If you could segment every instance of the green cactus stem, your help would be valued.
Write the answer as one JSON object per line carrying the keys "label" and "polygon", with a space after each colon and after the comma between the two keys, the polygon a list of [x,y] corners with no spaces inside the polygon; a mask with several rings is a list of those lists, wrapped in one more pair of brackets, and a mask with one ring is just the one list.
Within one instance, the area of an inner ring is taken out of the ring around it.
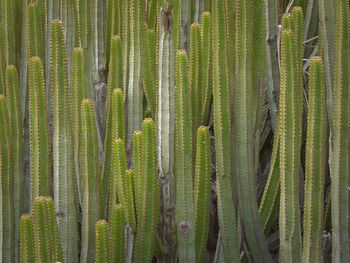
{"label": "green cactus stem", "polygon": [[84,98],[86,98],[85,74],[84,61],[83,49],[79,48],[75,48],[73,51],[72,73],[71,107],[72,123],[72,135],[74,158],[74,162],[76,182],[78,193],[79,201],[80,205],[82,201],[81,190],[81,183],[79,161],[79,155],[81,140],[81,104]]}
{"label": "green cactus stem", "polygon": [[349,102],[350,98],[350,93],[349,89],[350,85],[350,57],[348,52],[350,43],[349,28],[350,19],[349,2],[345,0],[336,0],[336,27],[335,37],[336,41],[335,48],[335,57],[333,93],[334,97],[333,126],[333,155],[331,171],[332,189],[331,188],[332,210],[332,247],[337,249],[332,249],[332,256],[333,262],[346,262],[350,261],[350,248],[349,244],[350,232],[350,224],[349,207],[350,203],[349,196],[349,180],[350,176],[349,163],[349,140],[350,134],[349,130],[350,120]]}
{"label": "green cactus stem", "polygon": [[322,262],[321,257],[321,234],[323,229],[324,203],[324,193],[325,177],[327,169],[327,132],[328,128],[326,102],[326,93],[324,77],[324,72],[322,59],[318,57],[314,57],[311,62],[310,68],[309,93],[308,100],[309,104],[308,109],[308,125],[306,147],[305,191],[304,214],[304,229],[303,252],[303,262]]}
{"label": "green cactus stem", "polygon": [[[23,131],[22,118],[21,103],[19,81],[17,70],[14,66],[11,65],[6,68],[6,93],[8,110],[9,118],[9,126],[11,129],[11,147],[13,162],[13,195],[14,208],[15,230],[15,240],[19,240],[19,225],[20,215],[22,214],[23,210],[26,205],[24,201],[24,191],[23,160],[23,137],[22,135]],[[16,246],[15,247],[16,255],[19,251],[18,242],[15,242]]]}
{"label": "green cactus stem", "polygon": [[6,99],[4,95],[0,95],[0,180],[1,178],[0,187],[1,185],[0,194],[1,199],[0,206],[1,204],[0,224],[1,222],[0,231],[0,252],[2,262],[14,262],[15,241],[14,216],[13,189],[13,162],[12,157],[13,155],[11,151],[11,138],[10,136],[11,130],[9,122],[8,107]]}
{"label": "green cactus stem", "polygon": [[33,222],[35,254],[35,262],[52,262],[63,261],[63,257],[61,243],[58,230],[57,223],[55,217],[56,216],[53,203],[51,197],[44,197],[40,196],[35,199],[33,203]]}
{"label": "green cactus stem", "polygon": [[46,196],[51,194],[50,183],[52,177],[51,170],[52,164],[51,157],[48,118],[46,93],[45,86],[43,65],[39,57],[34,57],[29,60],[28,80],[29,79],[29,120],[30,132],[30,145],[31,185],[31,200],[33,200],[39,196]]}
{"label": "green cactus stem", "polygon": [[125,174],[124,177],[124,188],[125,200],[127,200],[127,206],[125,206],[126,212],[125,210],[126,223],[131,227],[132,231],[136,231],[136,225],[135,204],[135,183],[134,179],[134,175],[135,177],[134,170],[127,169]]}
{"label": "green cactus stem", "polygon": [[150,262],[153,250],[159,218],[159,202],[160,196],[158,179],[157,158],[157,154],[155,124],[152,119],[148,118],[143,121],[142,138],[143,157],[142,166],[142,181],[140,198],[141,202],[139,219],[137,227],[137,233],[134,252],[134,262]]}
{"label": "green cactus stem", "polygon": [[216,186],[218,202],[218,215],[221,237],[220,239],[225,261],[230,262],[239,262],[239,255],[236,224],[236,210],[233,197],[233,188],[232,181],[230,177],[231,173],[231,151],[230,147],[231,141],[231,130],[230,101],[229,103],[230,93],[226,47],[225,18],[224,1],[212,1],[213,29],[212,27],[213,40],[213,96],[214,118],[215,145],[216,159]]}
{"label": "green cactus stem", "polygon": [[136,221],[139,222],[140,209],[141,203],[141,197],[142,177],[142,150],[143,152],[142,145],[142,132],[140,131],[136,131],[134,132],[133,143],[133,153],[134,167],[135,187],[135,195],[136,217]]}
{"label": "green cactus stem", "polygon": [[95,254],[95,226],[97,221],[100,217],[100,213],[104,211],[104,210],[100,208],[100,198],[104,198],[100,196],[101,184],[101,172],[98,154],[97,133],[95,113],[95,109],[92,101],[88,99],[84,99],[81,105],[81,149],[80,153],[81,157],[81,161],[82,195],[82,247],[80,255],[80,262],[93,262]]}
{"label": "green cactus stem", "polygon": [[123,208],[120,204],[116,204],[113,208],[111,215],[110,222],[109,220],[110,226],[110,238],[109,236],[110,244],[110,249],[111,263],[124,263],[125,261],[125,224],[126,226],[125,217],[125,213]]}
{"label": "green cactus stem", "polygon": [[35,57],[33,56],[38,56],[41,60],[45,62],[45,45],[44,28],[45,24],[43,24],[45,19],[43,16],[46,14],[39,8],[43,8],[37,4],[39,3],[31,3],[28,5],[27,38],[27,50],[28,58]]}
{"label": "green cactus stem", "polygon": [[74,161],[72,141],[72,134],[70,108],[69,88],[64,39],[62,22],[58,20],[51,21],[50,34],[51,40],[50,51],[51,59],[50,72],[53,120],[53,160],[54,180],[53,184],[54,188],[55,204],[56,211],[61,215],[58,219],[58,224],[61,236],[63,253],[65,262],[78,262],[78,239],[77,216],[77,205],[75,193]]}
{"label": "green cactus stem", "polygon": [[211,161],[210,155],[210,151],[209,130],[204,126],[200,126],[197,131],[196,150],[195,177],[194,184],[194,197],[195,219],[195,235],[196,257],[196,262],[202,262],[205,260],[207,239],[208,239],[209,225],[209,212],[210,190],[211,192],[210,183]]}
{"label": "green cactus stem", "polygon": [[30,215],[25,214],[21,216],[20,223],[20,262],[22,262],[35,263],[34,246],[33,227],[32,223],[32,219]]}
{"label": "green cactus stem", "polygon": [[17,59],[16,55],[18,42],[17,33],[17,28],[16,23],[18,22],[17,9],[17,2],[12,0],[4,0],[1,4],[1,19],[4,26],[4,42],[3,42],[5,53],[4,52],[5,57],[6,65],[12,65],[17,66]]}
{"label": "green cactus stem", "polygon": [[185,51],[177,51],[176,64],[175,113],[175,175],[176,197],[176,204],[175,213],[177,229],[179,249],[179,258],[180,262],[196,262],[196,257],[195,253],[194,218],[193,189],[193,142],[192,105],[191,88],[188,75],[187,58]]}
{"label": "green cactus stem", "polygon": [[[0,94],[6,95],[6,67],[5,52],[6,50],[4,45],[0,45]],[[0,39],[3,44],[5,42],[5,38],[4,23],[0,23]]]}
{"label": "green cactus stem", "polygon": [[95,259],[95,263],[106,263],[110,262],[110,258],[109,253],[110,255],[109,240],[109,227],[106,221],[104,220],[99,220],[96,224],[96,246],[95,244],[96,250]]}

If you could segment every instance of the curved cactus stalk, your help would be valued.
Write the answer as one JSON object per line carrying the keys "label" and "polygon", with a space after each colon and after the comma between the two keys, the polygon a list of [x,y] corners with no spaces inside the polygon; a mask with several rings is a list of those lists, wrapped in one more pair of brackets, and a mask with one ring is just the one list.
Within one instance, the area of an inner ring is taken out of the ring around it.
{"label": "curved cactus stalk", "polygon": [[236,209],[234,205],[233,192],[233,187],[231,177],[231,152],[230,148],[231,140],[231,129],[230,102],[229,104],[230,93],[226,47],[225,20],[224,1],[212,1],[213,23],[213,78],[214,122],[215,138],[216,164],[218,208],[218,215],[220,230],[221,243],[225,260],[228,262],[239,262],[239,255],[236,224]]}
{"label": "curved cactus stalk", "polygon": [[206,245],[208,237],[209,227],[209,212],[210,190],[211,192],[210,183],[211,161],[210,155],[210,151],[209,130],[204,126],[200,126],[197,131],[196,150],[195,179],[194,184],[194,197],[195,219],[195,235],[196,257],[196,262],[204,262],[206,253]]}
{"label": "curved cactus stalk", "polygon": [[33,228],[32,224],[32,220],[31,216],[26,214],[27,215],[22,215],[20,221],[20,262],[22,262],[35,263],[34,246]]}
{"label": "curved cactus stalk", "polygon": [[[11,149],[13,161],[13,188],[15,231],[15,240],[19,240],[19,221],[24,207],[26,207],[26,204],[24,204],[24,191],[23,160],[23,131],[20,92],[19,82],[17,70],[14,66],[11,65],[6,68],[6,93],[8,109],[9,119],[9,125],[11,128]],[[15,242],[15,247],[16,255],[19,251],[18,242]]]}
{"label": "curved cactus stalk", "polygon": [[193,135],[199,126],[200,122],[202,102],[203,93],[201,69],[202,62],[201,51],[201,39],[200,24],[195,23],[190,26],[189,52],[189,83],[191,87],[192,97],[192,106],[193,126]]}
{"label": "curved cactus stalk", "polygon": [[201,80],[202,98],[201,96],[202,104],[200,111],[201,116],[200,119],[200,124],[206,124],[209,118],[209,113],[210,105],[212,97],[212,43],[211,39],[212,39],[211,31],[212,29],[211,14],[207,12],[204,12],[201,17],[201,58],[202,56],[201,63]]}
{"label": "curved cactus stalk", "polygon": [[62,215],[58,220],[58,224],[62,241],[62,245],[65,262],[71,261],[78,262],[78,243],[77,212],[75,191],[74,162],[72,144],[70,105],[68,77],[65,51],[65,47],[62,22],[58,20],[51,21],[50,33],[51,41],[50,52],[51,58],[50,73],[53,116],[53,158],[55,207],[58,213]]}
{"label": "curved cactus stalk", "polygon": [[4,95],[0,95],[0,178],[1,182],[0,197],[0,212],[1,210],[0,219],[0,257],[3,262],[14,262],[14,256],[15,241],[14,236],[15,232],[14,225],[14,215],[13,192],[13,170],[12,165],[11,138],[10,136],[11,130],[9,123],[7,102]]}
{"label": "curved cactus stalk", "polygon": [[100,166],[98,154],[97,133],[95,113],[95,109],[92,101],[88,99],[84,99],[81,105],[81,148],[80,152],[81,158],[81,167],[80,167],[82,183],[82,246],[80,256],[81,262],[93,262],[95,251],[95,231],[94,233],[96,222],[100,217],[100,213],[104,211],[100,206],[101,171],[100,170]]}
{"label": "curved cactus stalk", "polygon": [[110,249],[111,263],[124,263],[125,261],[125,226],[126,224],[125,219],[125,215],[123,207],[119,204],[118,204],[113,207],[113,209],[111,214],[110,223]]}
{"label": "curved cactus stalk", "polygon": [[28,58],[32,57],[37,56],[45,63],[45,47],[44,26],[44,21],[45,17],[42,17],[46,14],[39,8],[43,8],[37,4],[39,3],[28,3],[27,28],[27,50]]}
{"label": "curved cactus stalk", "polygon": [[314,57],[311,62],[310,69],[309,91],[308,124],[306,148],[305,190],[304,217],[304,223],[303,262],[322,262],[321,257],[321,235],[323,228],[324,193],[325,177],[327,169],[327,128],[326,89],[325,90],[324,73],[322,59],[318,57]]}
{"label": "curved cactus stalk", "polygon": [[175,210],[179,249],[179,258],[180,262],[195,262],[195,240],[194,231],[195,227],[194,222],[193,185],[193,135],[192,112],[192,105],[191,88],[187,72],[188,70],[186,52],[181,50],[177,52],[176,65],[175,112],[175,175],[176,197],[176,208]]}
{"label": "curved cactus stalk", "polygon": [[55,212],[53,203],[51,197],[44,197],[40,196],[35,199],[33,203],[33,224],[35,248],[35,258],[36,262],[53,262],[60,261],[62,262],[63,258],[60,238],[55,217]]}
{"label": "curved cactus stalk", "polygon": [[129,154],[132,150],[132,139],[134,131],[141,129],[143,110],[142,101],[143,103],[143,94],[141,86],[143,75],[142,63],[143,63],[144,20],[145,1],[141,0],[136,0],[132,1],[129,1],[129,10],[131,17],[129,20],[129,32],[130,40],[129,47],[130,45],[128,64],[129,68],[128,85],[126,97],[127,125],[126,147]]}
{"label": "curved cactus stalk", "polygon": [[[245,238],[249,252],[247,255],[255,262],[273,262],[268,250],[267,244],[259,218],[256,193],[256,175],[259,159],[258,147],[260,139],[260,122],[262,109],[261,104],[263,100],[261,89],[263,89],[265,84],[265,65],[266,61],[264,41],[265,37],[265,20],[262,14],[264,10],[264,0],[254,1],[246,1],[240,0],[235,2],[235,29],[234,44],[235,48],[234,53],[234,75],[234,81],[232,109],[232,159],[232,175],[238,186],[238,190],[239,210]],[[226,12],[230,12],[229,8]]]}
{"label": "curved cactus stalk", "polygon": [[[302,99],[301,86],[298,85],[299,78],[298,74],[302,74],[297,69],[297,42],[293,33],[290,29],[282,29],[281,66],[281,75],[280,116],[280,167],[281,187],[280,210],[280,258],[281,262],[301,262],[301,240],[300,225],[299,196],[298,189],[300,161],[299,163],[301,142],[298,137],[301,127],[301,116],[297,116]],[[283,19],[284,24],[290,15],[286,15]]]}
{"label": "curved cactus stalk", "polygon": [[109,253],[110,253],[108,238],[109,238],[109,228],[107,222],[104,220],[99,220],[96,224],[96,246],[95,263],[104,263],[109,262],[110,257]]}
{"label": "curved cactus stalk", "polygon": [[74,158],[75,172],[76,182],[78,193],[79,201],[81,205],[82,200],[81,191],[81,183],[79,161],[79,153],[81,141],[80,137],[81,135],[81,104],[83,100],[86,96],[85,81],[85,76],[84,59],[83,50],[80,48],[76,48],[73,50],[72,75],[71,107],[72,123],[72,135]]}
{"label": "curved cactus stalk", "polygon": [[349,163],[349,140],[350,134],[349,130],[350,118],[349,102],[350,98],[350,68],[350,60],[349,53],[350,39],[349,35],[350,29],[349,25],[350,19],[349,2],[345,0],[336,0],[336,30],[335,35],[336,39],[335,52],[335,70],[333,91],[334,99],[333,124],[333,157],[331,170],[332,188],[331,192],[332,200],[332,247],[337,249],[332,249],[333,262],[346,262],[350,261],[350,248],[349,244],[350,232],[350,214],[349,207],[350,203],[349,196],[349,180],[350,176]]}
{"label": "curved cactus stalk", "polygon": [[145,38],[144,57],[145,55],[144,66],[144,81],[143,88],[151,111],[153,116],[157,116],[157,93],[156,74],[157,70],[156,69],[157,65],[156,56],[156,36],[154,30],[148,28],[147,24],[145,24],[145,33],[144,31]]}
{"label": "curved cactus stalk", "polygon": [[128,205],[125,193],[125,175],[127,168],[126,156],[125,149],[124,141],[119,138],[113,141],[112,150],[112,174],[110,186],[109,212],[109,219],[113,208],[118,202],[118,198],[126,212]]}
{"label": "curved cactus stalk", "polygon": [[121,40],[119,36],[113,36],[111,40],[111,48],[110,65],[107,89],[107,100],[105,114],[105,125],[104,150],[104,156],[102,170],[103,184],[104,194],[108,196],[108,189],[111,178],[111,167],[112,143],[114,139],[119,138],[125,140],[125,131],[124,100],[122,90],[122,61]]}
{"label": "curved cactus stalk", "polygon": [[51,156],[48,120],[47,103],[43,69],[43,65],[39,57],[34,57],[29,60],[28,78],[29,80],[29,105],[30,135],[31,133],[30,141],[31,157],[30,161],[31,169],[31,199],[33,202],[35,198],[39,196],[45,196],[50,195],[50,182],[52,177],[51,170],[52,165]]}
{"label": "curved cactus stalk", "polygon": [[136,222],[139,222],[140,209],[141,203],[141,198],[142,178],[142,148],[142,132],[140,131],[135,131],[133,139],[133,153],[134,167],[135,187],[136,197],[135,195],[136,215]]}
{"label": "curved cactus stalk", "polygon": [[135,262],[150,262],[153,250],[159,218],[159,188],[157,166],[157,154],[155,124],[153,120],[148,118],[143,121],[142,138],[143,157],[142,168],[142,184],[140,193],[140,200],[142,201],[137,229],[137,234],[135,243],[134,258]]}

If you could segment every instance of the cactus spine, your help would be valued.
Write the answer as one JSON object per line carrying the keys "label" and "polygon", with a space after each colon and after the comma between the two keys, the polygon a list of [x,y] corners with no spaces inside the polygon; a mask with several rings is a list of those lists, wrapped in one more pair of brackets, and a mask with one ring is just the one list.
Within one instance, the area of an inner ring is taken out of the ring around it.
{"label": "cactus spine", "polygon": [[55,212],[53,203],[51,197],[44,197],[40,196],[35,199],[33,203],[33,222],[35,254],[35,258],[36,262],[52,262],[61,261],[62,263],[63,257],[61,243],[58,230],[57,225],[55,218]]}
{"label": "cactus spine", "polygon": [[27,46],[28,58],[37,56],[43,61],[45,61],[45,52],[44,23],[43,25],[45,13],[39,8],[43,8],[37,4],[39,3],[30,3],[28,6],[27,39],[28,48]]}
{"label": "cactus spine", "polygon": [[204,126],[202,126],[197,129],[196,151],[195,178],[194,183],[194,192],[195,230],[196,261],[197,262],[203,262],[205,258],[207,238],[208,238],[209,226],[209,213],[210,187],[210,174],[211,168],[209,133],[208,129]]}
{"label": "cactus spine", "polygon": [[99,220],[96,224],[96,246],[95,244],[96,250],[95,259],[95,263],[108,263],[110,259],[109,253],[110,253],[108,238],[109,238],[109,227],[106,221],[104,220]]}
{"label": "cactus spine", "polygon": [[124,263],[125,261],[125,226],[126,224],[125,219],[125,215],[123,207],[119,204],[118,204],[113,207],[113,208],[110,220],[110,249],[111,263]]}
{"label": "cactus spine", "polygon": [[326,100],[326,93],[324,79],[324,72],[322,59],[318,57],[314,57],[311,63],[310,70],[309,91],[308,124],[306,148],[305,190],[304,235],[303,262],[322,262],[321,257],[321,236],[323,224],[323,208],[324,204],[323,200],[326,170],[327,140],[327,123]]}
{"label": "cactus spine", "polygon": [[0,222],[0,249],[1,261],[6,262],[14,262],[14,250],[15,246],[14,233],[14,215],[13,192],[13,172],[11,146],[11,139],[10,134],[11,130],[8,117],[8,108],[6,99],[4,95],[0,95],[0,168],[1,190],[1,196],[0,203],[1,207]]}
{"label": "cactus spine", "polygon": [[54,19],[51,23],[51,47],[50,52],[51,58],[50,75],[52,93],[53,123],[54,127],[53,134],[53,158],[55,207],[58,213],[62,215],[58,220],[58,224],[62,241],[62,247],[65,262],[71,261],[78,262],[78,248],[77,243],[78,239],[77,218],[77,207],[74,183],[75,181],[72,142],[70,108],[68,76],[65,51],[65,47],[62,22]]}
{"label": "cactus spine", "polygon": [[150,262],[154,246],[154,244],[159,217],[159,190],[157,164],[157,150],[156,143],[155,124],[152,119],[148,118],[143,121],[142,136],[143,159],[142,164],[142,182],[140,196],[141,203],[140,208],[139,221],[137,227],[137,234],[135,243],[134,258],[134,262]]}
{"label": "cactus spine", "polygon": [[20,223],[20,262],[24,262],[33,263],[35,262],[34,247],[34,243],[32,219],[30,215],[25,214],[21,216]]}
{"label": "cactus spine", "polygon": [[335,50],[335,70],[333,91],[334,97],[333,126],[334,133],[333,136],[333,157],[331,170],[332,188],[331,192],[332,198],[332,246],[337,249],[332,250],[333,257],[333,262],[345,262],[350,261],[349,233],[350,229],[349,204],[349,180],[350,176],[349,165],[349,130],[350,116],[349,107],[350,93],[349,89],[350,83],[350,57],[348,52],[350,43],[349,28],[350,11],[349,10],[349,2],[345,0],[336,0],[336,30],[335,35],[336,39]]}
{"label": "cactus spine", "polygon": [[84,99],[81,105],[81,167],[82,189],[82,247],[80,257],[80,262],[93,262],[95,251],[95,232],[94,232],[96,223],[100,216],[100,212],[103,211],[100,207],[101,174],[98,156],[97,131],[96,127],[95,110],[93,103],[88,99]]}
{"label": "cactus spine", "polygon": [[52,163],[51,159],[50,142],[48,120],[47,103],[45,86],[43,65],[39,57],[32,57],[29,61],[28,80],[29,78],[29,100],[30,132],[30,150],[31,180],[31,199],[33,202],[35,198],[39,196],[46,196],[50,194],[50,181],[52,177],[51,172]]}
{"label": "cactus spine", "polygon": [[214,119],[215,142],[216,162],[216,171],[217,179],[216,186],[218,201],[218,215],[220,230],[221,243],[225,261],[230,262],[239,262],[239,255],[236,224],[236,215],[233,197],[233,187],[231,177],[231,155],[230,151],[231,135],[231,129],[230,102],[229,104],[230,93],[226,47],[225,16],[225,5],[224,1],[216,1],[212,1],[213,22],[213,26],[212,30],[213,34],[213,95]]}

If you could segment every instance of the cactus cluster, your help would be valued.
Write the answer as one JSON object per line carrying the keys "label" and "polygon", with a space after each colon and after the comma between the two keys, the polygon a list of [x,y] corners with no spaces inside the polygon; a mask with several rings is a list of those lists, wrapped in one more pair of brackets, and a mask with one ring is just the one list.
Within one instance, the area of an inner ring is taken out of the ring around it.
{"label": "cactus cluster", "polygon": [[[350,79],[349,33],[350,9],[349,0],[279,0],[133,0],[0,0],[0,262],[191,262],[298,262],[350,262],[349,230],[350,132]],[[327,250],[326,232],[330,232],[332,251]],[[277,242],[269,242],[279,236]]]}

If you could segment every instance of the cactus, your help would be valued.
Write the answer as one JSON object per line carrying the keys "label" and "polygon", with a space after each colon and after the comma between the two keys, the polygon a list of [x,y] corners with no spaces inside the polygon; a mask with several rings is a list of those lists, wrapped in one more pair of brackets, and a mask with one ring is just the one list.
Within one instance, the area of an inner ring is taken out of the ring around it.
{"label": "cactus", "polygon": [[231,155],[230,151],[231,135],[231,126],[230,105],[229,101],[230,93],[226,47],[225,18],[224,2],[218,1],[212,1],[212,21],[213,25],[212,32],[213,36],[212,40],[213,46],[213,97],[214,119],[215,145],[216,161],[216,172],[217,178],[216,187],[218,202],[218,215],[221,237],[220,241],[222,246],[225,261],[230,262],[239,262],[239,255],[236,224],[236,214],[233,196],[233,187],[231,179]]}
{"label": "cactus", "polygon": [[[22,134],[23,130],[22,123],[22,115],[20,103],[21,103],[20,93],[19,86],[19,80],[17,70],[13,65],[7,67],[6,72],[6,93],[8,110],[9,118],[9,126],[11,129],[11,144],[13,163],[13,186],[13,193],[15,228],[15,240],[19,240],[19,220],[24,208],[26,205],[24,201],[24,190],[23,161],[23,139]],[[18,247],[18,242],[16,242],[15,250],[15,254],[18,255],[19,248]]]}
{"label": "cactus", "polygon": [[20,262],[24,262],[33,263],[35,262],[34,245],[33,229],[32,220],[31,216],[27,214],[21,216],[20,223]]}
{"label": "cactus", "polygon": [[78,192],[79,202],[81,203],[82,196],[81,195],[81,185],[79,161],[79,152],[81,141],[80,137],[81,131],[81,104],[84,98],[86,97],[85,80],[84,57],[82,48],[75,48],[73,51],[72,74],[71,108],[72,122],[72,135],[74,158],[75,171],[76,183]]}
{"label": "cactus", "polygon": [[333,121],[333,155],[331,171],[332,187],[331,193],[332,203],[332,247],[337,249],[332,249],[332,254],[333,262],[346,262],[350,260],[349,233],[349,217],[349,170],[349,125],[350,121],[349,114],[349,101],[350,95],[349,93],[350,79],[349,69],[350,65],[349,53],[345,51],[349,49],[350,42],[349,31],[349,22],[350,14],[348,1],[342,0],[336,0],[336,30],[335,35],[336,39],[335,50],[335,62],[334,67],[335,73],[333,87],[334,102]]}
{"label": "cactus", "polygon": [[123,207],[119,204],[118,204],[113,207],[113,209],[111,214],[110,223],[110,238],[109,236],[110,244],[110,255],[111,259],[110,262],[113,263],[124,263],[125,261],[125,226],[126,224],[125,219],[125,215]]}
{"label": "cactus", "polygon": [[137,227],[137,233],[134,252],[134,262],[150,262],[154,246],[155,236],[159,218],[159,190],[157,164],[155,124],[152,119],[145,119],[143,122],[142,134],[143,132],[142,141],[143,155],[142,166],[142,181],[140,199],[142,202],[140,208],[139,221]]}
{"label": "cactus", "polygon": [[38,5],[38,3],[30,3],[28,6],[27,39],[28,46],[27,50],[28,54],[28,58],[32,57],[37,56],[43,61],[45,61],[45,52],[44,23],[43,25],[45,13],[40,10],[41,6]]}
{"label": "cactus", "polygon": [[99,220],[96,224],[96,246],[95,244],[96,250],[95,259],[95,263],[108,263],[110,258],[109,256],[110,252],[109,244],[108,240],[109,234],[109,227],[106,221],[104,220]]}
{"label": "cactus", "polygon": [[136,221],[139,222],[140,209],[141,203],[141,197],[142,177],[142,147],[142,132],[140,131],[136,131],[134,132],[133,143],[133,156],[134,166],[135,186],[135,190],[136,194],[135,198],[136,214]]}
{"label": "cactus", "polygon": [[53,175],[54,185],[55,207],[58,213],[62,214],[58,221],[62,243],[63,254],[65,262],[72,261],[77,262],[78,258],[78,248],[77,243],[78,239],[76,198],[75,194],[74,159],[73,157],[71,121],[69,107],[70,103],[69,96],[69,88],[64,39],[62,22],[54,19],[51,23],[51,44],[50,48],[51,60],[50,73],[53,115],[53,123],[54,127],[53,134],[53,161],[54,177]]}
{"label": "cactus", "polygon": [[3,41],[6,65],[12,65],[17,66],[17,58],[16,56],[18,44],[17,31],[16,23],[18,18],[17,13],[17,5],[16,1],[10,0],[4,0],[1,4],[1,19],[4,26],[4,43]]}
{"label": "cactus", "polygon": [[193,186],[193,135],[192,112],[193,101],[191,95],[191,88],[188,75],[187,59],[185,51],[177,51],[176,65],[175,112],[175,175],[176,197],[176,221],[179,246],[179,258],[180,262],[195,262],[195,252],[194,221]]}
{"label": "cactus", "polygon": [[94,231],[97,220],[100,218],[100,215],[103,210],[100,206],[100,200],[103,196],[100,197],[101,187],[101,177],[100,164],[98,158],[98,150],[95,111],[93,103],[88,99],[84,99],[81,105],[81,152],[80,150],[81,160],[82,198],[82,247],[80,257],[81,262],[93,262],[95,251],[94,245],[95,243],[95,235]]}
{"label": "cactus", "polygon": [[196,262],[203,262],[205,258],[207,238],[208,238],[209,226],[209,210],[210,188],[210,173],[211,169],[210,162],[210,153],[209,130],[204,126],[200,126],[197,131],[196,156],[195,170],[194,193],[195,235],[196,257]]}
{"label": "cactus", "polygon": [[55,212],[53,203],[51,197],[46,197],[38,196],[33,202],[33,228],[34,236],[35,258],[35,262],[52,262],[61,261],[62,263],[63,257],[61,243],[58,230],[57,225],[55,218]]}
{"label": "cactus", "polygon": [[304,235],[303,262],[321,262],[321,236],[323,224],[323,208],[324,204],[323,200],[326,169],[327,141],[327,123],[326,100],[326,94],[324,78],[324,72],[322,59],[318,57],[313,57],[310,68],[309,93],[308,122],[306,149],[305,189]]}
{"label": "cactus", "polygon": [[127,202],[127,204],[125,207],[125,212],[126,222],[131,228],[134,232],[136,229],[136,225],[135,204],[135,198],[136,200],[135,191],[135,186],[134,175],[135,177],[134,170],[126,170],[126,172],[124,176],[124,191],[125,197],[124,197]]}
{"label": "cactus", "polygon": [[11,142],[8,109],[6,97],[0,94],[0,167],[1,189],[1,209],[0,220],[1,224],[0,241],[1,260],[5,262],[14,262],[15,237],[14,220],[13,186],[13,168],[12,164],[13,162],[11,150]]}
{"label": "cactus", "polygon": [[[2,94],[6,95],[6,66],[7,64],[5,58],[5,50],[6,52],[4,45],[1,45],[0,48],[0,94]],[[5,42],[5,38],[4,25],[3,23],[0,23],[0,39],[3,44]]]}
{"label": "cactus", "polygon": [[29,60],[28,80],[29,78],[29,105],[30,127],[31,141],[30,145],[31,151],[30,158],[31,156],[31,199],[33,202],[35,198],[39,196],[47,196],[51,194],[50,183],[52,177],[51,172],[51,168],[52,166],[50,146],[51,144],[49,134],[47,101],[46,96],[43,67],[42,63],[39,57],[34,57]]}
{"label": "cactus", "polygon": [[301,258],[301,241],[300,224],[299,201],[298,185],[299,179],[299,161],[301,142],[299,138],[301,126],[301,117],[298,112],[301,106],[302,97],[301,88],[298,81],[301,73],[298,69],[298,54],[297,50],[302,48],[297,46],[297,40],[295,35],[288,27],[287,23],[293,23],[291,15],[286,15],[283,19],[282,42],[281,53],[281,84],[280,107],[281,120],[280,127],[281,131],[280,138],[280,167],[281,187],[280,210],[280,245],[281,243],[280,258],[281,262],[300,262]]}

